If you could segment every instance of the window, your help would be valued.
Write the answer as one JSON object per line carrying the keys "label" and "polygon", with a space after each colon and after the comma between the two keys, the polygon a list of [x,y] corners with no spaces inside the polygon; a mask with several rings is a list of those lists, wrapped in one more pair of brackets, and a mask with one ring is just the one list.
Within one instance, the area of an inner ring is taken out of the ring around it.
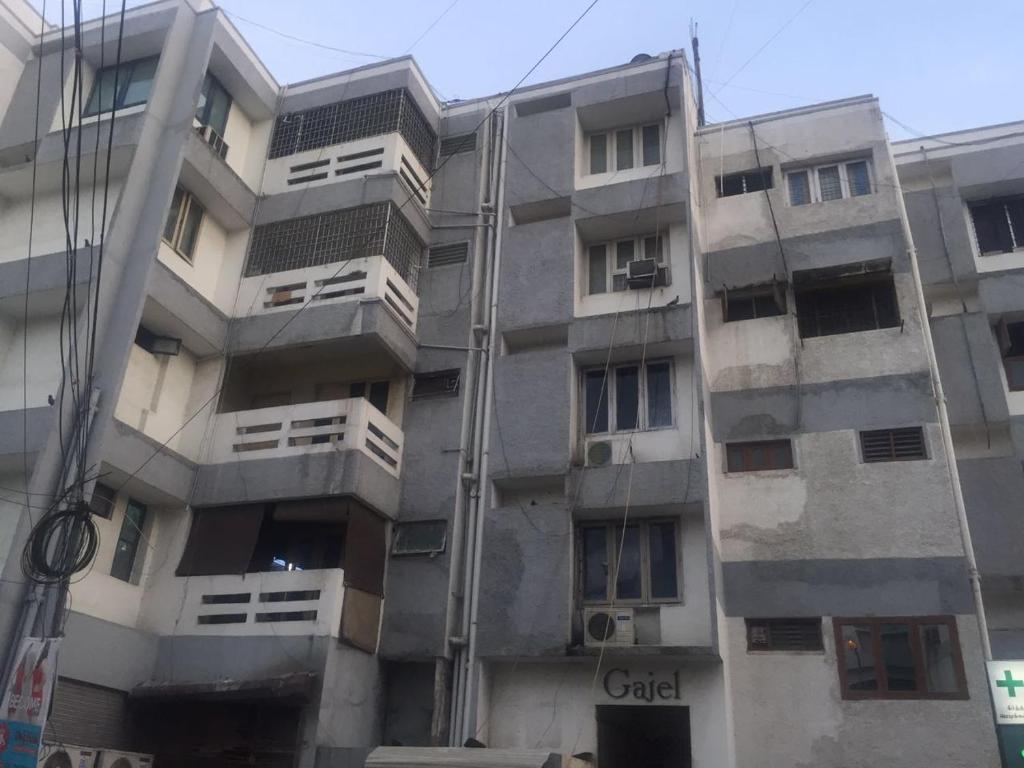
{"label": "window", "polygon": [[786,302],[785,289],[783,284],[777,282],[736,290],[723,290],[723,322],[731,322],[784,315],[786,311]]}
{"label": "window", "polygon": [[748,651],[823,651],[821,618],[771,618],[769,619],[746,619]]}
{"label": "window", "polygon": [[867,160],[856,160],[791,171],[786,174],[790,205],[797,206],[871,194],[872,190],[869,164]]}
{"label": "window", "polygon": [[662,162],[661,123],[620,129],[613,131],[588,135],[589,173],[594,174],[627,170],[639,166],[643,167],[658,165]]}
{"label": "window", "polygon": [[438,554],[444,552],[446,544],[446,520],[432,520],[402,523],[396,524],[392,548],[392,555]]}
{"label": "window", "polygon": [[177,187],[174,193],[163,233],[163,240],[187,261],[191,263],[193,256],[200,226],[203,218],[204,210],[194,197],[181,187]]}
{"label": "window", "polygon": [[378,410],[385,415],[387,414],[389,397],[389,381],[385,380],[384,381],[366,382],[355,382],[349,385],[349,398],[365,398]]}
{"label": "window", "polygon": [[222,139],[225,132],[228,116],[232,102],[231,96],[215,77],[208,72],[204,79],[195,115],[200,124],[211,127]]}
{"label": "window", "polygon": [[935,617],[861,618],[837,618],[833,620],[835,634],[841,691],[844,699],[922,699],[935,698],[964,699],[968,697],[955,620],[952,616]]}
{"label": "window", "polygon": [[427,373],[415,374],[412,392],[412,399],[419,399],[442,396],[456,396],[459,390],[460,378],[460,369],[451,369]]}
{"label": "window", "polygon": [[[589,295],[623,291],[631,287],[646,287],[664,286],[669,284],[669,274],[666,255],[667,245],[667,233],[660,233],[589,245],[587,249],[587,283]],[[635,281],[633,286],[629,283],[629,267],[631,263],[646,260],[655,262],[653,277]]]}
{"label": "window", "polygon": [[129,498],[125,511],[119,535],[116,544],[111,570],[111,576],[130,583],[135,571],[138,552],[147,511],[145,506]]}
{"label": "window", "polygon": [[579,526],[578,537],[580,586],[582,600],[587,603],[607,603],[614,599],[616,603],[648,603],[679,600],[680,594],[678,556],[679,549],[676,522],[669,520],[634,521],[624,527],[618,523],[605,523]]}
{"label": "window", "polygon": [[1024,248],[1024,196],[1011,199],[993,201],[969,206],[978,248],[980,255],[988,255],[996,253],[1005,253]]}
{"label": "window", "polygon": [[642,369],[637,363],[609,367],[607,375],[604,368],[585,371],[583,375],[585,433],[590,434],[654,429],[672,426],[672,385],[671,360],[649,361]]}
{"label": "window", "polygon": [[1008,388],[1012,391],[1024,391],[1024,321],[1010,322],[1001,321],[997,327],[997,335],[1006,375]]}
{"label": "window", "polygon": [[[146,103],[150,94],[159,58],[153,57],[102,68],[97,73],[90,96],[87,101],[83,117],[93,116],[102,113]],[[115,93],[115,79],[117,92]]]}
{"label": "window", "polygon": [[860,432],[860,438],[864,463],[885,462],[927,459],[922,427],[864,431]]}
{"label": "window", "polygon": [[752,170],[715,177],[716,189],[718,197],[734,196],[773,188],[773,168],[760,168]]}
{"label": "window", "polygon": [[731,473],[738,472],[790,469],[794,467],[791,442],[787,440],[773,440],[771,441],[762,441],[731,443],[727,444],[726,452],[727,456],[727,471]]}
{"label": "window", "polygon": [[897,299],[891,273],[870,276],[817,282],[808,281],[794,286],[799,329],[802,338],[807,338],[873,330],[899,326],[900,322]]}

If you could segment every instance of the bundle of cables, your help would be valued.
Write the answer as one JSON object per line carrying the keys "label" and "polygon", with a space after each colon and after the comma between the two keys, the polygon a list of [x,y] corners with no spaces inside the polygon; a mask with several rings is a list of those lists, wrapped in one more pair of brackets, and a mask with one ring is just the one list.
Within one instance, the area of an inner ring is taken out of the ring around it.
{"label": "bundle of cables", "polygon": [[82,500],[67,505],[51,508],[36,524],[30,534],[22,554],[22,569],[27,578],[40,584],[54,584],[69,580],[75,574],[87,568],[91,563],[97,551],[99,536],[89,505]]}

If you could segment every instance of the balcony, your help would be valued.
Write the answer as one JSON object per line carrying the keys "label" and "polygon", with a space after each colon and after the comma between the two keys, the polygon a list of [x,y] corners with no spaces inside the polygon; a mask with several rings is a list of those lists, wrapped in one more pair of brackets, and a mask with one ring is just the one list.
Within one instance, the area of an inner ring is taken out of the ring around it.
{"label": "balcony", "polygon": [[263,572],[235,575],[193,576],[186,581],[183,611],[179,629],[185,635],[305,635],[338,637],[341,630],[345,594],[343,569],[336,568],[322,570]]}
{"label": "balcony", "polygon": [[215,419],[211,441],[209,463],[220,464],[250,459],[277,459],[304,455],[352,450],[359,451],[396,478],[400,474],[403,433],[390,419],[365,399],[355,398],[305,403],[218,414]]}
{"label": "balcony", "polygon": [[419,299],[415,293],[384,256],[371,256],[347,261],[246,277],[242,280],[236,305],[236,316],[259,315],[297,309],[310,301],[311,309],[329,304],[381,300],[410,332],[416,331]]}

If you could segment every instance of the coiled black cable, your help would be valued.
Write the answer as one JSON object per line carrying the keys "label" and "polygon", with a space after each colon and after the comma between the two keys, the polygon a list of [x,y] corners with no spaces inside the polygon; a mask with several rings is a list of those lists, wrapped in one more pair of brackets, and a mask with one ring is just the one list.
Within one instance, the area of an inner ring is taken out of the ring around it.
{"label": "coiled black cable", "polygon": [[22,555],[22,569],[27,578],[39,584],[53,584],[68,580],[75,574],[87,568],[95,557],[99,542],[99,534],[92,517],[92,511],[87,503],[81,501],[49,510],[34,526],[25,545]]}

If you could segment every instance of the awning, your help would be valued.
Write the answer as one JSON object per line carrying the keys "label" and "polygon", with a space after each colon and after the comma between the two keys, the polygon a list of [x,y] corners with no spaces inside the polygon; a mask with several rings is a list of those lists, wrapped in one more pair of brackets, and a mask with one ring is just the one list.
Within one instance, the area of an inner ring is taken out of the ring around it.
{"label": "awning", "polygon": [[366,768],[419,768],[429,766],[437,768],[561,768],[561,758],[557,754],[539,750],[527,750],[476,748],[411,747],[378,747],[370,753],[365,762]]}
{"label": "awning", "polygon": [[192,699],[222,701],[229,700],[273,700],[290,699],[306,701],[311,695],[317,674],[311,673],[296,673],[268,678],[240,680],[224,679],[208,682],[146,682],[135,687],[130,695],[134,700],[150,700]]}

